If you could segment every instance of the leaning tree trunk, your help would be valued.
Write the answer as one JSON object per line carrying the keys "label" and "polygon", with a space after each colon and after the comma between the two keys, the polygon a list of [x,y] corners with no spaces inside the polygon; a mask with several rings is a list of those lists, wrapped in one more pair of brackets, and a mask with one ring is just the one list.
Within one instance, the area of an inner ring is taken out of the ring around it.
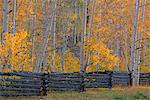
{"label": "leaning tree trunk", "polygon": [[[52,13],[49,18],[46,18],[46,15],[44,14],[45,15],[44,18],[45,22],[44,20],[45,24],[44,22],[44,27],[45,27],[47,28],[43,30],[43,40],[41,45],[39,49],[37,61],[37,65],[35,66],[37,66],[36,71],[40,72],[43,71],[43,64],[45,55],[46,49],[48,43],[48,39],[50,34],[51,29],[52,31],[53,22],[53,18],[54,14]],[[53,8],[54,10],[54,7]],[[53,13],[53,10],[52,11]]]}
{"label": "leaning tree trunk", "polygon": [[43,70],[43,66],[42,63],[43,65],[43,60],[45,56],[45,53],[48,42],[49,33],[49,29],[50,29],[52,25],[52,21],[50,21],[52,20],[48,21],[48,24],[44,33],[43,40],[42,44],[39,50],[38,61],[37,62],[37,66],[38,72],[41,72]]}

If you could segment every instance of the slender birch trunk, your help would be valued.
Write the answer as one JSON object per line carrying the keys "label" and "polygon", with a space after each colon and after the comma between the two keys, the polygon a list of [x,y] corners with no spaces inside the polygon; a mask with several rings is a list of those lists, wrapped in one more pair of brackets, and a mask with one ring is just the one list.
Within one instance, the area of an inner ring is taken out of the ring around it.
{"label": "slender birch trunk", "polygon": [[[76,45],[77,41],[77,20],[75,20],[74,23],[74,31],[73,44]],[[76,16],[77,13],[77,1],[75,0],[74,5],[75,9],[74,12]]]}
{"label": "slender birch trunk", "polygon": [[8,32],[8,28],[9,14],[9,2],[8,4],[9,0],[3,0],[4,4],[3,11],[3,28],[1,36],[1,41],[3,44],[4,38],[4,33],[7,32]]}
{"label": "slender birch trunk", "polygon": [[41,45],[38,58],[37,64],[38,70],[38,72],[41,72],[43,69],[43,65],[42,67],[44,56],[45,58],[45,53],[48,42],[49,32],[49,30],[52,25],[52,21],[50,20],[44,33],[42,45]]}
{"label": "slender birch trunk", "polygon": [[56,46],[55,48],[56,44],[56,39],[55,41],[56,35],[56,13],[57,9],[56,11],[57,7],[57,0],[52,0],[52,1],[54,4],[53,12],[54,14],[53,18],[54,16],[52,24],[53,23],[52,25],[51,36],[51,49],[50,62],[51,71],[54,72],[54,60],[55,54],[55,50]]}
{"label": "slender birch trunk", "polygon": [[34,18],[32,16],[30,19],[30,34],[32,43],[31,52],[31,61],[30,62],[33,68],[33,59],[34,47]]}
{"label": "slender birch trunk", "polygon": [[65,65],[64,67],[65,60],[64,59],[65,52],[67,49],[67,44],[66,31],[65,23],[64,22],[63,29],[63,33],[64,31],[63,36],[63,45],[61,55],[61,62],[62,72],[64,72],[65,68],[64,70]]}
{"label": "slender birch trunk", "polygon": [[137,66],[135,66],[136,64],[136,44],[138,29],[138,16],[139,12],[138,14],[139,6],[139,4],[140,0],[135,0],[134,2],[135,6],[135,10],[134,25],[134,30],[132,35],[131,50],[130,65],[130,70],[132,73],[132,83],[133,87],[136,86],[137,86],[138,77],[137,72]]}
{"label": "slender birch trunk", "polygon": [[16,27],[15,21],[16,23],[15,19],[16,11],[16,0],[12,0],[12,34],[15,35],[16,28],[15,25]]}
{"label": "slender birch trunk", "polygon": [[136,56],[137,54],[136,58],[136,62],[135,66],[138,68],[136,68],[137,76],[137,85],[139,85],[139,79],[140,75],[139,77],[140,73],[140,66],[141,60],[140,62],[141,58],[141,49],[140,51],[141,47],[141,45],[142,35],[140,31],[137,35],[138,35],[137,38],[138,36],[137,42],[138,40],[137,49]]}
{"label": "slender birch trunk", "polygon": [[84,72],[85,71],[84,66],[85,68],[84,63],[84,35],[86,35],[86,29],[87,15],[87,0],[84,0],[83,4],[82,17],[83,17],[82,20],[82,30],[81,37],[80,50],[80,72]]}
{"label": "slender birch trunk", "polygon": [[[89,27],[89,31],[87,35],[87,38],[90,39],[90,37],[92,34],[92,32],[93,20],[95,7],[96,3],[96,0],[93,0],[92,9],[90,19]],[[91,64],[90,63],[90,54],[88,50],[85,56],[85,62],[86,60],[85,65],[85,71],[87,69],[87,65]],[[99,64],[97,64],[96,66],[96,70],[97,72],[99,68]]]}
{"label": "slender birch trunk", "polygon": [[[119,58],[120,55],[120,43],[119,39],[117,39],[116,44],[116,53]],[[116,71],[119,71],[119,61],[116,66]]]}
{"label": "slender birch trunk", "polygon": [[[16,26],[16,22],[15,20],[16,16],[15,18],[16,14],[16,2],[17,4],[16,0],[12,0],[12,32],[13,36],[15,36]],[[13,67],[14,63],[14,59],[12,59],[12,63],[11,68]],[[22,69],[23,69],[23,68],[22,67]]]}
{"label": "slender birch trunk", "polygon": [[125,61],[126,71],[129,72],[128,59],[128,32],[126,32],[125,37]]}
{"label": "slender birch trunk", "polygon": [[35,40],[35,33],[36,25],[36,21],[37,7],[36,9],[37,4],[37,0],[34,0],[34,15],[31,19],[31,37],[32,41],[31,39],[32,43],[32,46],[31,51],[32,49],[31,54],[31,64],[33,68],[33,72],[35,68],[34,63],[34,54]]}
{"label": "slender birch trunk", "polygon": [[[138,37],[137,35],[138,40],[137,38],[138,44],[137,45],[138,49],[137,50],[137,55],[136,53],[137,57],[137,63],[136,61],[137,71],[138,77],[137,84],[139,85],[140,69],[141,59],[141,51],[142,47],[141,49],[142,43],[142,32],[138,32]],[[141,21],[144,22],[144,18],[145,6],[145,0],[142,0],[142,10]],[[143,26],[143,25],[142,24],[142,26]],[[143,30],[143,27],[142,28]]]}
{"label": "slender birch trunk", "polygon": [[[44,13],[45,16],[44,17],[45,21],[44,19],[45,24],[44,22],[45,25],[43,26],[45,26],[43,30],[43,39],[42,44],[39,49],[37,61],[37,66],[36,64],[37,68],[38,73],[39,72],[43,71],[43,64],[46,51],[47,43],[48,45],[48,40],[50,33],[52,29],[53,24],[53,20],[54,12],[53,14],[54,8],[53,6],[52,12],[49,18],[46,18],[46,16]],[[48,71],[48,68],[47,69]]]}
{"label": "slender birch trunk", "polygon": [[[9,18],[9,2],[8,4],[9,0],[3,0],[4,4],[3,9],[3,24],[1,36],[1,43],[5,42],[4,41],[4,33],[7,32],[8,32],[8,28],[9,22],[8,24]],[[1,69],[2,67],[1,62],[1,58],[0,61],[0,70],[3,70]]]}
{"label": "slender birch trunk", "polygon": [[96,2],[96,0],[93,0],[92,11],[92,13],[90,19],[90,24],[89,28],[88,37],[92,36],[91,35],[93,22],[94,13]]}
{"label": "slender birch trunk", "polygon": [[[143,23],[144,21],[144,20],[145,14],[144,16],[145,10],[145,6],[146,0],[142,0],[142,14],[141,19]],[[141,41],[143,40],[140,41],[144,43],[144,49],[143,47],[144,53],[143,52],[144,56],[143,54],[144,58],[146,55],[145,51],[146,51],[145,41]],[[141,39],[142,37],[143,28],[144,28],[142,24],[142,28],[141,32],[142,30],[141,35]],[[143,59],[144,65],[146,65],[146,63],[145,59]]]}
{"label": "slender birch trunk", "polygon": [[64,72],[64,48],[63,46],[61,53],[61,64],[62,72]]}

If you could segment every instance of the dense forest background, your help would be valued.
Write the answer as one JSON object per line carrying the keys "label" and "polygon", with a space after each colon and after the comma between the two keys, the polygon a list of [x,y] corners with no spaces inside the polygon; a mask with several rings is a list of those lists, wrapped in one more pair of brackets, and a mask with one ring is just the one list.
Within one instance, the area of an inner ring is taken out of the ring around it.
{"label": "dense forest background", "polygon": [[0,42],[1,40],[0,49],[0,66],[1,70],[5,71],[16,70],[20,70],[40,72],[60,72],[95,71],[112,70],[133,72],[150,72],[150,0],[0,0],[0,35],[1,33]]}

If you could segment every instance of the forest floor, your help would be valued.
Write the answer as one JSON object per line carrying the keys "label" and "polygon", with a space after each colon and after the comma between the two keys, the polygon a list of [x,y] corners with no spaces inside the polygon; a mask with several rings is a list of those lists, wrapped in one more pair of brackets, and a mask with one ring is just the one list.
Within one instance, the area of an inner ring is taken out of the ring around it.
{"label": "forest floor", "polygon": [[47,97],[47,99],[39,99],[42,97],[18,97],[0,98],[0,100],[150,100],[150,87],[140,87],[136,88],[121,88],[105,89],[89,89],[85,92],[81,93],[77,92],[58,92],[50,91]]}

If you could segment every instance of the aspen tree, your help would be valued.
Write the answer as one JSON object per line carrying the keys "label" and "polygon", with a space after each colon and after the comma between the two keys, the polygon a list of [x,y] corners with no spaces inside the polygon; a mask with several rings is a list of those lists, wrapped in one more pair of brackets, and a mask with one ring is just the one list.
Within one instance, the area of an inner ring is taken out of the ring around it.
{"label": "aspen tree", "polygon": [[2,44],[4,40],[4,33],[7,32],[8,32],[8,28],[9,22],[8,24],[9,20],[9,0],[3,0],[4,4],[3,9],[3,28],[2,32],[1,36],[2,34],[1,39]]}
{"label": "aspen tree", "polygon": [[81,37],[80,50],[80,72],[84,72],[85,71],[84,68],[85,67],[84,64],[84,35],[86,35],[86,29],[87,15],[87,0],[84,0],[83,3],[82,16],[83,17],[82,20],[82,30]]}
{"label": "aspen tree", "polygon": [[132,83],[133,87],[137,85],[138,77],[137,72],[138,74],[137,70],[136,61],[136,43],[137,39],[138,27],[138,21],[139,7],[140,0],[134,0],[134,6],[135,6],[134,10],[135,8],[134,13],[135,13],[134,18],[134,26],[133,24],[134,27],[132,35],[132,36],[131,40],[132,38],[131,46],[131,50],[130,65],[130,70],[132,73]]}
{"label": "aspen tree", "polygon": [[16,0],[12,0],[12,34],[16,35],[15,34],[16,26],[15,21],[16,16],[15,18],[16,15]]}

